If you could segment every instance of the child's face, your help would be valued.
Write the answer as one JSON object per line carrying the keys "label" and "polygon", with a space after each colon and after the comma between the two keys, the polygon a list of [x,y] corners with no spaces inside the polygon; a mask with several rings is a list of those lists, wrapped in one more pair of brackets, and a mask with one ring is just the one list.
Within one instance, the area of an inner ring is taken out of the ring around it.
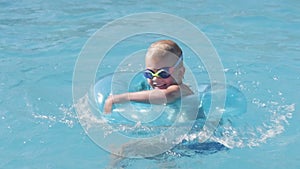
{"label": "child's face", "polygon": [[160,68],[164,68],[169,67],[169,69],[167,69],[171,75],[167,78],[157,77],[156,76],[151,79],[148,79],[148,83],[155,89],[165,89],[172,85],[176,84],[180,84],[182,80],[179,75],[179,69],[181,69],[180,67],[176,67],[176,68],[173,67],[177,61],[178,59],[179,58],[175,55],[169,55],[171,56],[163,57],[157,57],[153,56],[149,57],[146,57],[146,69],[150,70],[154,73],[156,73],[162,69]]}

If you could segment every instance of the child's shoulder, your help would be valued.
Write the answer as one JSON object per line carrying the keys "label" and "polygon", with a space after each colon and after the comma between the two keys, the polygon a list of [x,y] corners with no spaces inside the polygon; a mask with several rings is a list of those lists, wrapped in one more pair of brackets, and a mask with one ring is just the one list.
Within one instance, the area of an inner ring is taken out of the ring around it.
{"label": "child's shoulder", "polygon": [[182,96],[184,96],[193,95],[194,93],[190,88],[189,86],[185,84],[181,84],[180,87],[181,93],[182,91]]}

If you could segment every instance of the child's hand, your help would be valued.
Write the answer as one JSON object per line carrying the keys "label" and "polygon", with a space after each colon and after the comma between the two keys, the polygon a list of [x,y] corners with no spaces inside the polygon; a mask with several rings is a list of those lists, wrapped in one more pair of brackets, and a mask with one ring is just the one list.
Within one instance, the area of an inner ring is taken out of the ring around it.
{"label": "child's hand", "polygon": [[104,107],[104,113],[107,114],[111,113],[113,102],[113,98],[114,97],[110,96],[106,99]]}

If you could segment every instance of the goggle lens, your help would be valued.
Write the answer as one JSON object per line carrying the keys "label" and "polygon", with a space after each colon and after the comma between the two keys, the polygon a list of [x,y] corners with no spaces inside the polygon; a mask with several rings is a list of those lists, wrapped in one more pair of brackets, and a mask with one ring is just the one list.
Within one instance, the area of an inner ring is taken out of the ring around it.
{"label": "goggle lens", "polygon": [[150,79],[154,79],[152,78],[156,77],[165,78],[163,79],[170,77],[170,74],[167,70],[163,69],[158,70],[155,74],[153,71],[149,69],[148,69],[144,71],[144,77]]}

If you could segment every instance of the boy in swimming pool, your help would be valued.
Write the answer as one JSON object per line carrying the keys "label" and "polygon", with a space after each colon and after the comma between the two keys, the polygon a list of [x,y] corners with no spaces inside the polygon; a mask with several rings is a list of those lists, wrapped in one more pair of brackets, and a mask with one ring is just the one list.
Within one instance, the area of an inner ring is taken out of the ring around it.
{"label": "boy in swimming pool", "polygon": [[154,90],[149,90],[136,92],[132,92],[116,95],[112,95],[107,98],[105,102],[104,109],[104,113],[110,113],[112,109],[112,105],[117,103],[121,103],[130,101],[145,102],[145,103],[158,104],[170,103],[181,97],[191,95],[193,94],[192,90],[186,85],[182,82],[185,72],[185,68],[183,64],[183,60],[182,51],[178,45],[174,42],[170,40],[161,40],[152,44],[148,49],[145,59],[146,69],[144,72],[144,76],[146,77],[149,84]]}

